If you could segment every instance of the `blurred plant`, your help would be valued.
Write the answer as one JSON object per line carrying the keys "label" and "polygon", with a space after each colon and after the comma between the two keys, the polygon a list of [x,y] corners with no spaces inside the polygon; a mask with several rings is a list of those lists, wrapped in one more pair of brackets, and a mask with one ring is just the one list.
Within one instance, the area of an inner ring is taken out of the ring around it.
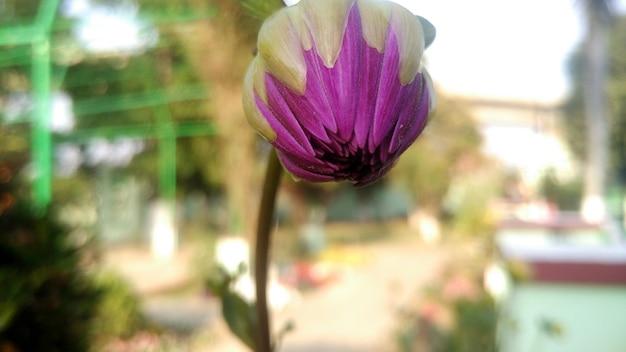
{"label": "blurred plant", "polygon": [[[214,295],[220,298],[222,305],[222,314],[230,330],[247,346],[252,350],[255,350],[255,339],[259,330],[259,326],[257,318],[255,302],[251,302],[236,291],[234,286],[238,280],[242,278],[246,270],[242,262],[236,273],[230,273],[222,267],[218,266],[214,266],[208,273],[205,281],[206,288]],[[289,321],[277,332],[272,349],[275,350],[282,340],[285,334],[293,330],[295,326]]]}
{"label": "blurred plant", "polygon": [[[201,169],[203,177],[216,181],[225,198],[225,209],[228,217],[227,226],[222,230],[234,234],[248,234],[253,232],[253,199],[258,199],[262,164],[258,162],[258,156],[268,149],[259,146],[257,138],[252,130],[240,127],[246,124],[240,96],[246,67],[253,56],[256,36],[261,22],[261,16],[265,16],[280,4],[279,0],[264,1],[252,0],[247,1],[217,0],[189,2],[195,5],[208,2],[216,15],[207,19],[187,24],[185,30],[173,31],[180,39],[188,59],[198,76],[210,84],[211,94],[208,106],[208,115],[220,133],[209,142],[191,141],[193,152],[184,157],[194,159]],[[142,0],[141,3],[154,4],[154,0]],[[254,10],[250,14],[246,9]],[[189,35],[192,31],[198,34]]]}
{"label": "blurred plant", "polygon": [[450,228],[453,235],[465,237],[478,237],[493,234],[496,224],[496,216],[492,208],[492,200],[496,198],[501,188],[502,176],[496,168],[483,161],[480,166],[473,166],[470,172],[464,170],[454,177],[444,203],[446,225]]}
{"label": "blurred plant", "polygon": [[92,333],[91,324],[97,316],[96,310],[102,296],[102,291],[90,281],[81,264],[82,251],[69,241],[67,230],[60,226],[47,211],[36,212],[19,186],[19,171],[24,163],[0,159],[0,194],[3,200],[10,199],[12,202],[4,202],[0,212],[0,227],[2,231],[0,238],[0,318],[0,347],[21,351],[72,351],[83,352],[89,349]]}
{"label": "blurred plant", "polygon": [[547,201],[557,206],[559,210],[570,211],[575,211],[579,210],[582,196],[582,192],[583,186],[581,180],[577,179],[567,180],[562,180],[550,169],[542,178],[539,182],[539,193],[544,196]]}
{"label": "blurred plant", "polygon": [[465,274],[460,274],[446,279],[441,283],[430,288],[418,311],[403,316],[395,337],[396,350],[404,352],[472,352],[477,351],[496,352],[496,334],[497,314],[495,303],[491,298],[481,287],[479,280],[475,280]]}
{"label": "blurred plant", "polygon": [[126,282],[120,277],[111,273],[95,273],[93,263],[86,260],[94,250],[88,240],[77,246],[68,228],[58,222],[56,216],[48,211],[35,209],[28,199],[29,189],[23,186],[22,172],[26,159],[9,154],[0,153],[0,227],[2,231],[0,238],[0,326],[0,351],[68,351],[85,352],[104,345],[113,339],[130,337],[143,326],[138,299]]}
{"label": "blurred plant", "polygon": [[608,95],[605,88],[608,80],[609,70],[609,40],[613,15],[612,6],[613,0],[585,0],[580,3],[583,8],[583,17],[587,25],[584,43],[583,66],[582,74],[585,82],[582,86],[583,101],[585,119],[587,152],[585,160],[584,191],[581,211],[583,217],[588,220],[597,221],[603,220],[606,215],[606,207],[604,199],[607,183],[607,176],[609,160],[609,127],[610,111],[607,104]]}
{"label": "blurred plant", "polygon": [[28,133],[28,128],[22,125],[0,125],[0,139],[2,142],[0,145],[0,154],[4,160],[10,157],[24,157],[29,148]]}
{"label": "blurred plant", "polygon": [[240,0],[241,5],[246,9],[247,13],[253,16],[262,21],[285,5],[281,0],[268,0],[264,1],[250,0]]}
{"label": "blurred plant", "polygon": [[463,299],[455,302],[454,307],[456,318],[456,325],[454,331],[449,335],[450,345],[446,351],[463,352],[471,352],[475,351],[496,352],[496,339],[495,335],[497,320],[497,316],[494,302],[488,294],[483,293],[479,298],[472,300],[467,300]]}
{"label": "blurred plant", "polygon": [[93,344],[102,346],[115,339],[129,339],[145,327],[146,324],[141,313],[141,308],[139,298],[125,279],[117,274],[110,272],[101,272],[99,273],[94,273],[91,278],[95,287],[102,292],[100,300],[96,308],[96,319],[92,322],[91,327],[94,338]]}
{"label": "blurred plant", "polygon": [[566,132],[567,141],[575,155],[586,164],[585,179],[586,195],[597,192],[602,196],[607,182],[618,182],[626,185],[626,135],[625,131],[626,109],[626,55],[623,43],[625,39],[626,17],[615,17],[613,1],[605,0],[599,1],[589,0],[578,2],[587,23],[587,31],[585,40],[569,59],[569,71],[573,88],[565,104],[562,124]]}
{"label": "blurred plant", "polygon": [[222,314],[230,330],[246,345],[254,351],[255,345],[255,339],[258,332],[258,323],[255,303],[249,302],[237,292],[234,290],[233,285],[243,274],[245,270],[242,263],[239,268],[239,271],[233,274],[230,273],[222,267],[216,266],[210,271],[205,284],[212,294],[220,298],[222,306]]}
{"label": "blurred plant", "polygon": [[0,21],[3,25],[22,24],[27,21],[32,19],[32,17],[36,16],[40,3],[38,0],[5,0],[2,5],[2,9],[0,12]]}
{"label": "blurred plant", "polygon": [[[133,128],[154,126],[165,117],[173,123],[189,121],[206,121],[209,114],[209,100],[197,98],[183,101],[168,102],[167,95],[176,91],[182,96],[198,97],[207,90],[188,58],[180,35],[170,28],[161,30],[159,35],[162,45],[146,49],[139,54],[127,55],[96,56],[79,62],[69,67],[63,85],[74,101],[76,120],[75,131],[68,144],[79,147],[84,162],[79,172],[93,176],[102,163],[90,159],[90,143],[103,138],[117,138],[124,137],[123,131],[111,136],[111,131],[120,131],[119,127],[128,126]],[[209,136],[204,138],[193,137],[180,139],[177,145],[176,162],[178,183],[183,192],[191,188],[209,191],[219,187],[222,179],[216,176],[218,168],[215,163],[215,139]],[[143,153],[134,156],[125,171],[157,184],[158,136],[156,132],[151,136],[146,136],[142,143]],[[126,96],[126,100],[118,100]]]}
{"label": "blurred plant", "polygon": [[519,260],[510,260],[505,263],[507,272],[509,272],[512,279],[517,282],[523,282],[528,281],[533,279],[534,274],[532,266],[526,262]]}
{"label": "blurred plant", "polygon": [[428,211],[437,216],[441,215],[444,208],[444,202],[454,178],[473,173],[482,168],[485,163],[480,151],[482,137],[466,106],[458,100],[439,94],[437,98],[438,105],[436,116],[428,125],[423,134],[406,152],[406,156],[400,160],[391,173],[390,179],[404,188],[413,198],[418,208]]}

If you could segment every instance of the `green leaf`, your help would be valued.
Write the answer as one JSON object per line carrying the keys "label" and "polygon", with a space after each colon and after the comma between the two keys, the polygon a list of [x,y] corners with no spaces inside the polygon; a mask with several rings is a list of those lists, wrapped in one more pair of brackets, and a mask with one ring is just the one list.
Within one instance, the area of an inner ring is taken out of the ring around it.
{"label": "green leaf", "polygon": [[278,351],[279,349],[278,345],[282,342],[286,334],[290,332],[295,330],[295,324],[292,320],[288,320],[278,332],[276,336],[276,339],[275,344],[272,349],[274,351]]}
{"label": "green leaf", "polygon": [[17,306],[9,303],[0,303],[0,332],[4,330],[9,324],[17,311]]}
{"label": "green leaf", "polygon": [[278,10],[283,7],[284,7],[284,3],[280,0],[239,0],[241,4],[247,11],[250,15],[261,20],[265,19]]}
{"label": "green leaf", "polygon": [[222,266],[216,265],[210,269],[206,278],[205,279],[205,287],[213,294],[220,297],[224,295],[233,279],[227,271]]}
{"label": "green leaf", "polygon": [[436,29],[434,25],[426,19],[420,16],[417,16],[421,24],[423,29],[425,42],[425,46],[426,48],[430,46],[433,42],[436,36]]}
{"label": "green leaf", "polygon": [[247,302],[240,296],[238,294],[231,291],[226,291],[222,297],[222,314],[232,332],[245,344],[253,350],[254,350],[256,332],[258,324],[256,316],[256,312],[255,305]]}

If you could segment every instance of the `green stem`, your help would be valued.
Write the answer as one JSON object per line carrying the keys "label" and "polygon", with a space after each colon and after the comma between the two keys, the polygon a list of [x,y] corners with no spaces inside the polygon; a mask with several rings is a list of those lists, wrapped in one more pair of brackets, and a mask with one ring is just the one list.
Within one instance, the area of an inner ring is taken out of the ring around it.
{"label": "green stem", "polygon": [[275,150],[273,149],[270,154],[268,162],[262,196],[259,210],[255,254],[255,270],[256,292],[257,301],[256,306],[257,311],[258,327],[256,339],[256,352],[271,352],[272,348],[270,334],[270,326],[267,302],[267,282],[269,258],[269,251],[271,244],[271,228],[274,221],[274,212],[276,195],[280,181],[282,171],[282,167],[279,161]]}

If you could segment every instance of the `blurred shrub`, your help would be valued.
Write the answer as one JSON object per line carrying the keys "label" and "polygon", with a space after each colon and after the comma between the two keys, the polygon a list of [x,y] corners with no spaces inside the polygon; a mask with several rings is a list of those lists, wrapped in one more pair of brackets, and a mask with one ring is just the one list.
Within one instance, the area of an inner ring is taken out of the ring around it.
{"label": "blurred shrub", "polygon": [[557,206],[559,210],[572,211],[577,211],[580,207],[580,203],[582,196],[582,190],[583,188],[581,179],[563,180],[559,179],[554,171],[548,171],[539,182],[540,193],[545,197],[547,201]]}
{"label": "blurred shrub", "polygon": [[382,221],[406,217],[413,205],[412,201],[405,191],[399,187],[389,185],[383,181],[379,182],[366,188],[356,188],[348,184],[342,184],[332,197],[327,209],[327,221]]}
{"label": "blurred shrub", "polygon": [[127,339],[134,335],[145,325],[141,312],[141,308],[139,298],[125,279],[118,275],[110,272],[101,273],[94,276],[93,281],[95,285],[100,291],[102,295],[95,313],[97,318],[92,322],[92,329],[95,342],[101,343],[105,343],[109,340],[117,338]]}
{"label": "blurred shrub", "polygon": [[486,168],[480,170],[475,170],[469,174],[463,174],[456,178],[452,182],[444,203],[444,220],[454,235],[465,237],[489,235],[493,232],[496,220],[492,210],[492,201],[496,198],[501,186],[502,177],[497,171]]}
{"label": "blurred shrub", "polygon": [[86,276],[80,265],[80,250],[67,241],[67,232],[52,220],[51,215],[36,216],[27,205],[17,204],[0,214],[0,228],[2,232],[0,239],[0,316],[0,347],[14,351],[59,351],[66,352],[89,350],[91,333],[90,326],[96,315],[96,309],[102,293]]}
{"label": "blurred shrub", "polygon": [[483,159],[481,148],[482,136],[475,121],[472,116],[468,107],[459,99],[440,94],[437,97],[437,113],[429,122],[423,133],[413,145],[405,152],[389,175],[390,181],[404,188],[406,193],[417,206],[437,216],[440,215],[446,195],[454,178],[461,174],[470,174],[481,168]]}
{"label": "blurred shrub", "polygon": [[84,352],[91,350],[95,342],[114,337],[125,337],[135,332],[140,321],[138,301],[126,283],[118,277],[111,274],[92,275],[88,270],[89,266],[84,261],[85,255],[90,253],[91,247],[76,245],[71,239],[68,229],[61,225],[51,213],[46,211],[36,211],[24,195],[28,193],[18,176],[24,162],[17,159],[0,159],[0,281],[0,351]]}
{"label": "blurred shrub", "polygon": [[402,317],[401,324],[395,335],[395,350],[405,352],[493,352],[497,351],[496,344],[497,312],[495,302],[482,288],[479,281],[469,273],[454,273],[445,280],[430,288],[426,293],[426,297],[420,304],[417,312],[411,312]]}
{"label": "blurred shrub", "polygon": [[456,317],[456,326],[448,336],[448,345],[439,351],[454,352],[472,352],[476,351],[489,352],[496,352],[496,336],[495,336],[497,320],[497,316],[495,308],[495,304],[491,298],[485,294],[479,297],[471,300],[467,299],[458,300],[454,304],[454,310]]}

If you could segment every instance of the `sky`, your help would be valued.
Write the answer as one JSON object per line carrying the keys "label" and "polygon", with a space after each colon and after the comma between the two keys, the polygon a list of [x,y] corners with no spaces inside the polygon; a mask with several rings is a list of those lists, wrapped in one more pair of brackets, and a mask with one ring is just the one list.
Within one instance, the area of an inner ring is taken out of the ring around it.
{"label": "sky", "polygon": [[[430,0],[394,0],[413,12],[429,20],[437,28],[437,36],[434,43],[426,51],[426,67],[436,83],[442,90],[457,95],[490,97],[498,99],[553,103],[562,100],[568,92],[567,60],[584,34],[584,27],[581,21],[579,0]],[[617,0],[617,10],[622,13],[626,12],[626,0]]]}
{"label": "sky", "polygon": [[126,2],[116,7],[92,4],[87,0],[65,0],[62,9],[64,15],[78,19],[78,25],[74,30],[84,49],[93,52],[140,52],[144,47],[155,44],[158,39],[158,33],[146,22],[141,20],[139,16],[139,8],[131,2]]}
{"label": "sky", "polygon": [[[437,28],[437,37],[425,55],[426,67],[440,90],[456,95],[488,97],[497,99],[552,103],[562,101],[568,94],[567,60],[584,34],[580,13],[580,0],[394,0],[413,12],[428,19]],[[156,40],[156,34],[137,24],[137,9],[114,11],[95,11],[89,0],[67,0],[66,13],[80,18],[79,36],[90,50],[106,50],[113,42],[117,46],[131,51]],[[626,13],[626,0],[615,0],[619,12]],[[284,0],[290,4],[298,0]]]}

